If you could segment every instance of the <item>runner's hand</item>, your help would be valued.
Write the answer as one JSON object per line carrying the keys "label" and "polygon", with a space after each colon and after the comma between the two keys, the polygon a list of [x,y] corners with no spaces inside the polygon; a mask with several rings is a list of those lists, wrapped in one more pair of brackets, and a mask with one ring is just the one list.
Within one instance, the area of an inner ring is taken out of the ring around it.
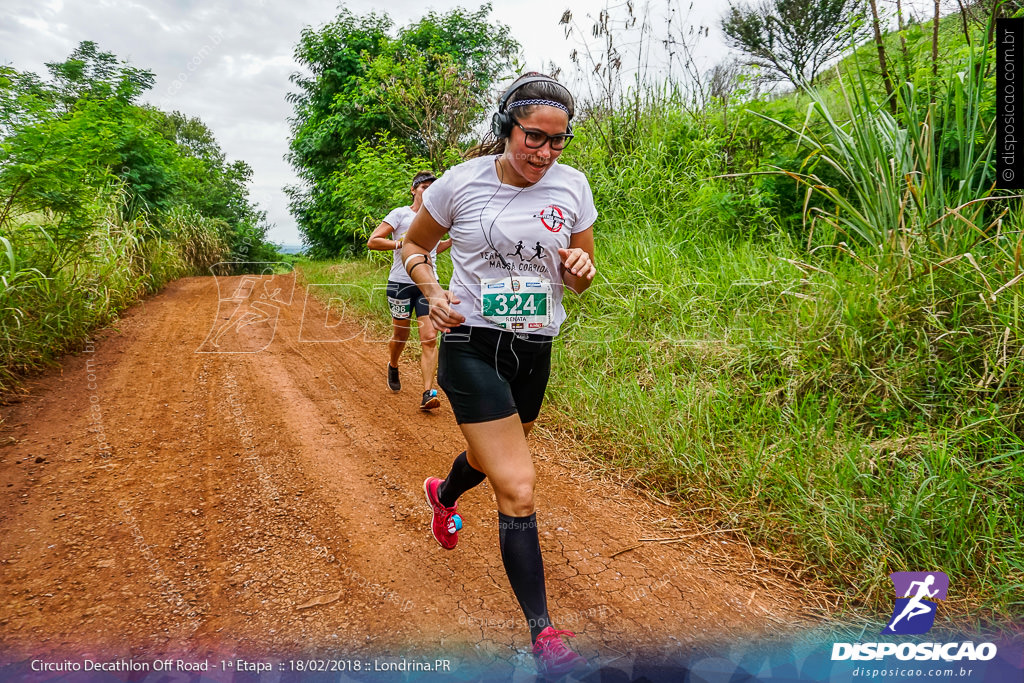
{"label": "runner's hand", "polygon": [[451,328],[459,326],[465,321],[465,317],[454,310],[451,306],[462,302],[450,291],[443,291],[444,297],[433,297],[429,299],[429,303],[430,307],[429,316],[436,329],[445,332],[449,332]]}
{"label": "runner's hand", "polygon": [[596,276],[596,269],[589,255],[585,250],[578,248],[569,249],[559,248],[558,253],[566,270],[574,276],[589,282]]}

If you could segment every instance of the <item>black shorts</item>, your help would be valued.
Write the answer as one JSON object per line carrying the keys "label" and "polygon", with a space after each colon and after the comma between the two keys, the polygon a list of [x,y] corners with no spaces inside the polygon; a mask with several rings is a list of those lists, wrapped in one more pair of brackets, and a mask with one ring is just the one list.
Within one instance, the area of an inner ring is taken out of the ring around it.
{"label": "black shorts", "polygon": [[533,422],[539,414],[550,372],[551,336],[511,332],[491,328],[459,326],[442,335],[438,361],[438,383],[445,392],[459,424],[485,422],[504,418],[518,413],[521,423]]}
{"label": "black shorts", "polygon": [[402,283],[388,280],[386,293],[390,311],[393,319],[410,319],[414,309],[417,317],[423,317],[429,315],[429,303],[416,284]]}

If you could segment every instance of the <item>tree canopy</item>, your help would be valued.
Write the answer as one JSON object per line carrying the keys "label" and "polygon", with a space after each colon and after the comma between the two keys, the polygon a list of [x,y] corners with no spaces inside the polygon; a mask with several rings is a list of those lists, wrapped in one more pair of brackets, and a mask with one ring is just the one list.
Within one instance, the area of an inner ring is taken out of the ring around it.
{"label": "tree canopy", "polygon": [[811,85],[823,67],[841,54],[844,48],[860,39],[867,27],[863,23],[856,21],[858,0],[759,0],[749,7],[731,5],[722,25],[728,44],[748,55],[748,64],[761,67],[800,88]]}
{"label": "tree canopy", "polygon": [[370,13],[359,17],[344,8],[333,21],[316,30],[305,29],[295,50],[295,58],[306,70],[291,77],[298,90],[288,97],[294,108],[289,158],[303,185],[287,188],[292,212],[313,254],[325,256],[360,248],[364,239],[354,233],[343,211],[339,182],[358,172],[357,160],[366,158],[367,145],[386,138],[389,156],[397,142],[408,160],[422,157],[439,168],[448,150],[464,142],[474,124],[480,120],[495,83],[509,74],[519,48],[504,26],[488,21],[491,7],[487,3],[474,12],[460,8],[443,14],[433,12],[395,33],[393,21],[386,14]]}
{"label": "tree canopy", "polygon": [[120,62],[113,53],[101,51],[94,41],[83,41],[64,62],[47,62],[46,66],[51,76],[51,91],[55,101],[63,111],[70,111],[76,103],[85,98],[102,99],[115,99],[126,104],[134,103],[141,94],[152,88],[155,82],[155,76],[151,71],[134,67],[124,62]]}
{"label": "tree canopy", "polygon": [[122,218],[129,220],[142,214],[160,226],[163,215],[175,208],[187,206],[204,217],[222,222],[221,236],[228,245],[237,246],[244,240],[262,242],[266,230],[265,215],[249,202],[247,187],[252,171],[244,161],[228,162],[209,128],[200,119],[137,104],[139,99],[155,82],[151,71],[127,64],[90,41],[84,41],[64,61],[47,63],[49,79],[8,67],[0,68],[0,227],[11,217],[13,209],[51,214],[56,222],[51,232],[70,244],[87,238],[95,217],[99,197],[123,192]]}

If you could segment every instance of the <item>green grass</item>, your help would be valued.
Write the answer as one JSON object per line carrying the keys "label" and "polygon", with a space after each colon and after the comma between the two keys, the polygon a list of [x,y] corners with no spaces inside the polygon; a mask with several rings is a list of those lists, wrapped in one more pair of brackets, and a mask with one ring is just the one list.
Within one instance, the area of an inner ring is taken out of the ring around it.
{"label": "green grass", "polygon": [[[875,613],[889,602],[888,572],[936,568],[947,572],[967,606],[955,617],[962,623],[1021,614],[1024,483],[1024,448],[1014,424],[992,400],[995,379],[986,392],[975,386],[981,377],[966,362],[988,353],[997,363],[1000,351],[968,336],[957,316],[929,319],[921,311],[959,287],[965,300],[975,296],[968,268],[940,291],[919,280],[896,292],[848,258],[804,266],[807,255],[785,238],[755,241],[664,230],[660,224],[644,223],[638,206],[618,205],[631,230],[615,233],[615,215],[598,223],[599,281],[581,298],[569,297],[570,318],[558,343],[543,421],[580,440],[596,461],[635,471],[637,480],[678,502],[681,514],[693,513],[742,532],[761,546],[808,563],[855,610]],[[302,268],[311,282],[347,282],[366,292],[386,278],[386,268],[365,262],[346,262],[340,265],[310,264]],[[352,302],[387,331],[383,302],[365,298]],[[1019,356],[1002,373],[1020,372]]]}
{"label": "green grass", "polygon": [[[601,458],[639,473],[639,480],[724,527],[738,528],[759,544],[806,561],[838,593],[853,592],[845,606],[871,614],[885,609],[891,598],[887,575],[894,570],[946,570],[963,602],[954,618],[961,623],[987,623],[1024,614],[1024,554],[1021,549],[1024,463],[1020,290],[1013,285],[1020,272],[1021,206],[1001,199],[995,209],[950,210],[989,193],[976,180],[990,153],[991,130],[980,123],[958,81],[941,116],[932,104],[919,111],[907,103],[900,124],[870,101],[815,97],[808,156],[829,158],[830,176],[813,178],[817,215],[831,230],[764,217],[771,198],[760,195],[756,176],[733,176],[723,161],[708,178],[686,177],[693,161],[617,164],[583,150],[574,156],[590,178],[602,216],[598,225],[599,284],[576,305],[564,344],[557,345],[549,408]],[[646,145],[655,150],[678,125],[672,112],[651,111]],[[940,154],[952,155],[957,173],[975,186],[942,178]],[[902,144],[908,167],[892,172],[884,159]],[[920,132],[941,119],[953,144]],[[664,177],[675,190],[671,205],[664,202]],[[846,113],[832,116],[829,100],[846,104]],[[966,134],[982,136],[982,144],[964,143]],[[898,133],[899,125],[916,130],[917,138]],[[914,197],[908,185],[928,189]],[[670,209],[682,220],[664,220]]]}
{"label": "green grass", "polygon": [[[391,262],[391,252],[369,252],[363,259],[347,259],[336,261],[305,261],[296,264],[296,270],[303,283],[314,285],[313,292],[326,305],[333,299],[343,303],[347,310],[351,310],[361,317],[360,322],[374,339],[389,339],[391,332],[391,322],[385,289]],[[437,270],[442,283],[450,280],[452,269],[450,255],[446,252],[437,256]],[[414,331],[412,339],[419,338]]]}

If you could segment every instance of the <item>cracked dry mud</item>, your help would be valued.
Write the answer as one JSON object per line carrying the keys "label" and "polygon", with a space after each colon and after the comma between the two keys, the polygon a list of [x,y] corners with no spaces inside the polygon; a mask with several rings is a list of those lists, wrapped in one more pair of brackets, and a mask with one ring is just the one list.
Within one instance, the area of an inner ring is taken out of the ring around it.
{"label": "cracked dry mud", "polygon": [[[442,476],[463,444],[447,403],[430,415],[418,411],[413,353],[404,354],[401,369],[408,385],[397,395],[385,390],[386,344],[366,337],[357,320],[341,320],[318,304],[292,276],[182,279],[135,307],[85,350],[31,381],[26,394],[0,408],[0,565],[0,653],[7,662],[73,653],[136,658],[166,654],[448,653],[508,658],[528,648],[528,634],[499,560],[494,500],[486,482],[459,501],[465,524],[456,551],[443,551],[431,537],[421,483],[426,475]],[[588,471],[570,445],[544,436],[530,439],[538,467],[537,499],[551,615],[558,626],[576,631],[574,646],[585,654],[674,653],[722,638],[767,637],[802,621],[801,587],[785,580],[745,546],[711,533],[673,544],[639,540],[673,535],[655,521],[674,516],[671,510]]]}

